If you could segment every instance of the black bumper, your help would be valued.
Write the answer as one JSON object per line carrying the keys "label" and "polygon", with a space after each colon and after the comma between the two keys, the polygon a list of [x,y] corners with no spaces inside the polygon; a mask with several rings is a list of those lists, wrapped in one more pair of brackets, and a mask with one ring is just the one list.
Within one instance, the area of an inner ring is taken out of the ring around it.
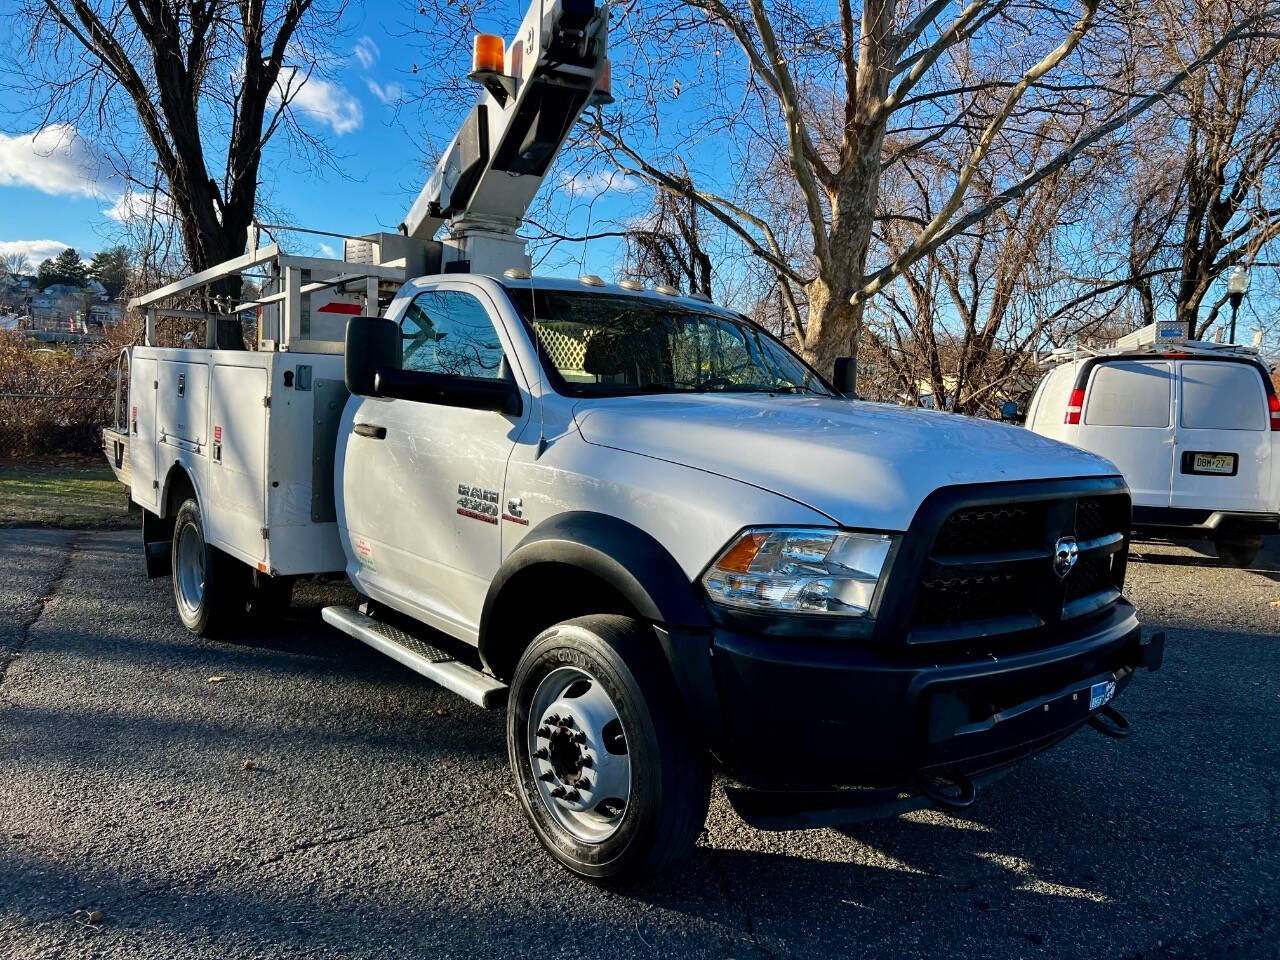
{"label": "black bumper", "polygon": [[[849,642],[741,634],[718,628],[710,637],[710,669],[692,673],[676,665],[685,693],[724,772],[751,790],[813,796],[855,788],[857,806],[874,805],[915,790],[930,774],[959,774],[981,784],[1020,760],[1059,741],[1084,724],[1097,709],[1089,694],[1096,684],[1114,684],[1110,696],[1120,694],[1140,667],[1158,668],[1162,659],[1163,637],[1143,641],[1132,606],[1122,599],[1065,643],[977,659],[940,662],[919,651],[898,649],[881,653]],[[705,649],[706,636],[664,636],[669,653]]]}
{"label": "black bumper", "polygon": [[1255,513],[1162,507],[1153,507],[1134,505],[1133,510],[1133,528],[1140,533],[1157,535],[1214,538],[1220,536],[1260,536],[1280,533],[1280,513]]}

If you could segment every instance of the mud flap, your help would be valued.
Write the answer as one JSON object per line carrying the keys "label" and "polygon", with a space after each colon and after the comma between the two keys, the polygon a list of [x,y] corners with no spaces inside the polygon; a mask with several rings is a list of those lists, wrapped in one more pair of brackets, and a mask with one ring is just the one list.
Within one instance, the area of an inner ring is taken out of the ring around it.
{"label": "mud flap", "polygon": [[144,508],[143,512],[142,533],[146,570],[148,577],[152,579],[170,576],[172,567],[172,549],[173,523],[172,519],[162,519]]}

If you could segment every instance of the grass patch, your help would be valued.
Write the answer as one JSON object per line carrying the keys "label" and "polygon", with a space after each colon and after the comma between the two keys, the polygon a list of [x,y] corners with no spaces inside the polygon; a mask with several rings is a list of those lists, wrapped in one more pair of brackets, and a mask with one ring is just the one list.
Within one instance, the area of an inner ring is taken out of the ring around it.
{"label": "grass patch", "polygon": [[103,460],[76,459],[33,463],[0,463],[0,526],[93,527],[116,528],[133,525],[128,514],[124,489]]}

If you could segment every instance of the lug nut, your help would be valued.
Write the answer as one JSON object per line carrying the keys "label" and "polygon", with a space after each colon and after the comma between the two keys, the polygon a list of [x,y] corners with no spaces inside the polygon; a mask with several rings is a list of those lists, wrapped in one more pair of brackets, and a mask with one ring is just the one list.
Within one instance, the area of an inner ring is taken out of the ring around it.
{"label": "lug nut", "polygon": [[591,782],[587,779],[583,778],[578,781],[577,787],[584,791],[590,791],[592,786]]}
{"label": "lug nut", "polygon": [[549,782],[555,779],[554,775],[551,771],[547,771],[539,775],[538,780],[545,782]]}
{"label": "lug nut", "polygon": [[561,799],[566,797],[566,790],[561,786],[557,785],[550,790],[550,793],[554,798]]}
{"label": "lug nut", "polygon": [[562,725],[569,728],[573,728],[575,725],[573,717],[571,715],[567,715],[559,721]]}
{"label": "lug nut", "polygon": [[537,728],[536,735],[540,738],[547,739],[550,737],[551,733],[550,729],[545,726]]}
{"label": "lug nut", "polygon": [[573,737],[573,742],[576,744],[585,744],[587,741],[587,736],[582,732],[577,732]]}
{"label": "lug nut", "polygon": [[574,789],[570,789],[564,793],[564,799],[571,802],[577,802],[580,798],[580,794],[578,790]]}
{"label": "lug nut", "polygon": [[589,769],[593,767],[593,760],[591,756],[585,754],[581,757],[580,766],[584,769]]}
{"label": "lug nut", "polygon": [[534,755],[537,759],[544,760],[549,760],[549,751],[544,747],[536,750]]}
{"label": "lug nut", "polygon": [[557,725],[561,722],[560,718],[558,714],[550,714],[545,718],[547,723],[551,725]]}

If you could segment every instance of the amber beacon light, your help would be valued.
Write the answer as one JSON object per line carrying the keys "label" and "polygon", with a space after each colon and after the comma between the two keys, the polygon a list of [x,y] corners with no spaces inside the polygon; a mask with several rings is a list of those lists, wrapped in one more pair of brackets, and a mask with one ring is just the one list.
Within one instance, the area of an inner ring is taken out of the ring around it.
{"label": "amber beacon light", "polygon": [[491,73],[502,74],[504,67],[505,47],[503,38],[499,35],[487,34],[478,34],[474,37],[473,50],[473,73]]}

